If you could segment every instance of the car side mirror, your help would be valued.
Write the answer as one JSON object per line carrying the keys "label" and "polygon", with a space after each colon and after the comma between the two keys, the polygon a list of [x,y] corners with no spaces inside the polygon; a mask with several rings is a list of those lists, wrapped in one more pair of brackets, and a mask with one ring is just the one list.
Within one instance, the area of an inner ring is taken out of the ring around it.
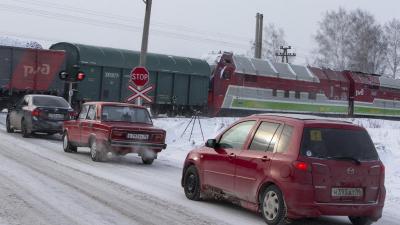
{"label": "car side mirror", "polygon": [[208,139],[205,145],[205,146],[210,148],[214,148],[214,149],[218,147],[219,144],[217,143],[216,139]]}

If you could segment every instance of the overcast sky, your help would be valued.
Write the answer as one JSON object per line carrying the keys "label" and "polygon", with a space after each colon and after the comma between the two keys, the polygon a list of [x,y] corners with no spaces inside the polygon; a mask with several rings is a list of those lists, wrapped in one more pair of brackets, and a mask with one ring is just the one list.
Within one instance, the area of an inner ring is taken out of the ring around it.
{"label": "overcast sky", "polygon": [[[251,0],[153,0],[149,49],[152,52],[194,57],[199,57],[211,51],[224,50],[239,53],[246,53],[250,47],[250,41],[254,39],[255,27],[255,16],[257,12],[264,13],[264,25],[271,22],[284,29],[288,43],[296,48],[298,56],[297,63],[303,63],[306,57],[310,57],[314,45],[313,36],[317,29],[319,21],[327,10],[336,10],[341,6],[347,9],[353,9],[360,8],[371,12],[379,22],[384,23],[394,18],[399,18],[400,0]],[[145,8],[145,4],[140,0],[0,0],[0,36],[14,36],[37,40],[45,46],[56,42],[63,41],[136,50],[140,50],[142,29]]]}

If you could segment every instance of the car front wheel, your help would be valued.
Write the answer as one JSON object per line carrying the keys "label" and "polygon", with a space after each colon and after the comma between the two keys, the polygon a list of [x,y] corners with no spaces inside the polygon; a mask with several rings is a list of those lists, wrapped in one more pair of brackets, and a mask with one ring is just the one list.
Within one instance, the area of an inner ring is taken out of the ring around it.
{"label": "car front wheel", "polygon": [[92,142],[91,140],[90,149],[91,159],[96,162],[100,162],[105,161],[105,154],[101,145],[95,140],[93,140]]}
{"label": "car front wheel", "polygon": [[14,130],[11,126],[10,118],[11,117],[7,116],[6,121],[6,127],[7,133],[14,133]]}
{"label": "car front wheel", "polygon": [[69,138],[67,132],[65,132],[63,136],[63,148],[64,152],[68,152],[69,153],[73,152],[77,152],[77,147],[72,145],[69,141]]}
{"label": "car front wheel", "polygon": [[373,223],[373,221],[367,217],[355,217],[349,216],[349,220],[351,221],[353,225],[369,225]]}
{"label": "car front wheel", "polygon": [[263,217],[265,221],[268,225],[281,225],[286,224],[286,206],[284,200],[283,195],[281,191],[277,186],[273,185],[267,187],[263,193],[261,197],[261,212]]}
{"label": "car front wheel", "polygon": [[186,169],[184,176],[184,190],[185,194],[188,199],[197,201],[200,200],[201,188],[200,184],[200,180],[199,175],[197,169],[193,164]]}

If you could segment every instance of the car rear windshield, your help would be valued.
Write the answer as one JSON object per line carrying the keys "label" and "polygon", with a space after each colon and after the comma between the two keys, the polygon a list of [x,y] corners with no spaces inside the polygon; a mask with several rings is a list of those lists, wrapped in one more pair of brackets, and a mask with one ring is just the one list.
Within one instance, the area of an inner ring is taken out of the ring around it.
{"label": "car rear windshield", "polygon": [[69,108],[69,106],[68,102],[64,99],[60,97],[48,96],[34,96],[32,100],[34,105],[36,106],[47,107],[65,108]]}
{"label": "car rear windshield", "polygon": [[152,124],[152,122],[148,112],[146,109],[132,107],[126,106],[103,106],[101,115],[102,121],[117,122],[128,122],[141,123]]}
{"label": "car rear windshield", "polygon": [[301,149],[301,154],[308,157],[340,159],[352,159],[360,161],[376,160],[378,159],[378,155],[369,135],[365,130],[328,129],[327,128],[305,128],[303,135]]}

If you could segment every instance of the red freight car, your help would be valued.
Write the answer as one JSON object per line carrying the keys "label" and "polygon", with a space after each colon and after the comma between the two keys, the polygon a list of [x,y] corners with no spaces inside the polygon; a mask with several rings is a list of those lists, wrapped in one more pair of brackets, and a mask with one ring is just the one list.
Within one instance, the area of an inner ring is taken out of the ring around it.
{"label": "red freight car", "polygon": [[5,46],[0,46],[0,109],[4,108],[15,102],[16,99],[25,94],[28,93],[64,94],[64,84],[58,77],[59,72],[65,69],[65,53],[61,51],[34,49],[21,48]]}

